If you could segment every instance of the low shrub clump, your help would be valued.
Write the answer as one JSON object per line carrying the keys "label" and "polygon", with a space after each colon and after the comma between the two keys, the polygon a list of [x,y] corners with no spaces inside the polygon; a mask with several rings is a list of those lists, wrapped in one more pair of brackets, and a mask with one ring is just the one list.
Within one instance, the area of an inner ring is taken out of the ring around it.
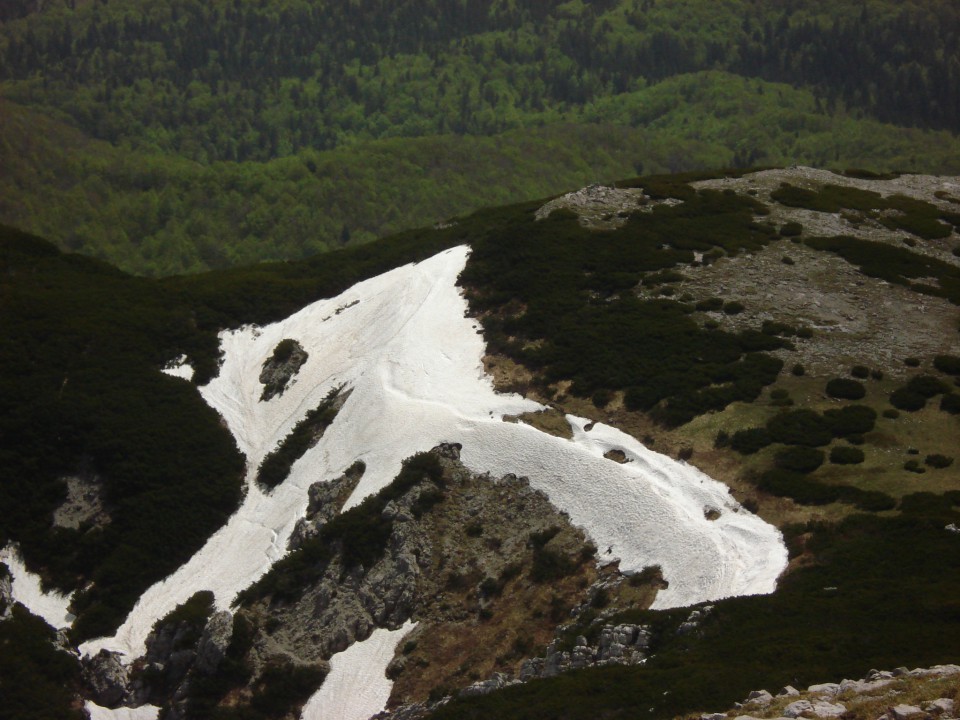
{"label": "low shrub clump", "polygon": [[778,234],[782,237],[795,237],[801,235],[803,231],[803,227],[801,223],[792,221],[785,223],[780,229]]}
{"label": "low shrub clump", "polygon": [[824,455],[823,451],[803,446],[791,446],[777,452],[774,459],[775,466],[780,469],[805,474],[813,472],[824,463]]}
{"label": "low shrub clump", "polygon": [[826,391],[829,396],[836,399],[846,399],[855,400],[862,399],[866,394],[866,390],[863,384],[855,380],[844,378],[836,378],[829,381],[826,386]]}
{"label": "low shrub clump", "polygon": [[862,463],[865,457],[863,451],[856,447],[844,446],[832,447],[829,458],[832,464],[838,464],[845,465]]}
{"label": "low shrub clump", "polygon": [[274,488],[286,480],[292,466],[319,438],[336,417],[337,411],[336,400],[342,388],[334,388],[318,407],[308,413],[283,440],[278,447],[267,455],[260,464],[257,474],[257,483],[268,489]]}
{"label": "low shrub clump", "polygon": [[736,431],[729,440],[729,444],[732,449],[742,454],[748,455],[755,453],[771,444],[773,440],[770,434],[766,428],[750,428]]}
{"label": "low shrub clump", "polygon": [[800,445],[815,447],[826,445],[830,443],[834,435],[829,423],[823,416],[809,409],[800,409],[775,416],[768,421],[766,428],[773,441],[789,445]]}
{"label": "low shrub clump", "polygon": [[930,454],[925,457],[924,462],[927,466],[938,469],[942,469],[948,467],[953,464],[954,458],[946,456],[942,454]]}
{"label": "low shrub clump", "polygon": [[855,378],[862,379],[866,379],[869,375],[870,371],[866,366],[862,365],[856,365],[851,368],[851,375]]}
{"label": "low shrub clump", "polygon": [[941,399],[940,406],[940,410],[952,414],[960,414],[960,394],[954,393],[950,393],[944,395]]}
{"label": "low shrub clump", "polygon": [[871,408],[863,405],[851,405],[838,409],[830,409],[824,412],[824,416],[829,423],[835,436],[840,437],[852,435],[861,435],[874,429],[877,416],[876,412]]}
{"label": "low shrub clump", "polygon": [[949,387],[940,379],[930,375],[919,375],[910,379],[906,386],[907,390],[918,394],[928,399],[943,393],[949,392]]}
{"label": "low shrub clump", "polygon": [[925,408],[927,398],[923,395],[912,391],[906,388],[901,388],[892,392],[890,396],[890,402],[896,409],[910,412],[914,412]]}
{"label": "low shrub clump", "polygon": [[946,374],[960,376],[960,357],[951,355],[937,355],[933,361],[934,368]]}

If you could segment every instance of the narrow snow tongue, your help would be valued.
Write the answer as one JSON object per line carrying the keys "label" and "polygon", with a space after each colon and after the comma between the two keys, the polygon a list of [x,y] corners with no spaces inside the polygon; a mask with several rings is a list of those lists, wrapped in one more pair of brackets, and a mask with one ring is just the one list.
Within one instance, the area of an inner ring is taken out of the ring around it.
{"label": "narrow snow tongue", "polygon": [[55,629],[68,628],[75,618],[68,610],[73,595],[54,592],[47,593],[42,590],[40,577],[27,570],[20,556],[18,548],[14,544],[9,544],[0,551],[0,562],[6,565],[10,573],[12,599],[22,604],[33,614],[42,618]]}
{"label": "narrow snow tongue", "polygon": [[113,709],[102,707],[89,700],[85,703],[84,708],[90,716],[90,720],[157,720],[160,708],[152,705],[146,705],[135,708],[122,707]]}
{"label": "narrow snow tongue", "polygon": [[393,683],[386,675],[387,667],[394,656],[401,640],[417,626],[412,621],[408,621],[398,630],[377,629],[366,640],[357,642],[331,658],[331,669],[322,686],[308,701],[302,711],[301,720],[366,720],[384,709],[389,698]]}

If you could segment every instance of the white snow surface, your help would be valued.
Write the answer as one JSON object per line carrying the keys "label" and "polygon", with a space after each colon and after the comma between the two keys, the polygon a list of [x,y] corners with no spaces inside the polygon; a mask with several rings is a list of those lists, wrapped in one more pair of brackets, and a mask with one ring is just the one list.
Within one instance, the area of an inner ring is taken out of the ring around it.
{"label": "white snow surface", "polygon": [[26,569],[17,547],[10,543],[0,550],[0,562],[6,564],[11,574],[13,599],[22,604],[33,614],[43,618],[48,624],[57,629],[69,627],[75,618],[68,610],[68,606],[72,598],[72,594],[63,594],[55,592],[45,593],[41,588],[40,578]]}
{"label": "white snow surface", "polygon": [[[350,508],[388,484],[405,458],[443,442],[461,442],[463,462],[473,471],[525,475],[596,542],[603,558],[619,557],[624,572],[659,563],[670,585],[658,594],[655,607],[676,607],[734,595],[770,593],[786,563],[786,551],[778,530],[736,505],[727,488],[690,466],[649,450],[631,437],[601,423],[583,431],[584,419],[568,417],[576,435],[572,441],[548,435],[526,425],[503,422],[502,415],[541,409],[538,404],[515,395],[496,394],[481,365],[484,344],[476,322],[466,318],[467,304],[454,285],[470,251],[461,245],[414,265],[407,265],[355,285],[336,298],[318,301],[280,322],[262,328],[248,326],[221,334],[224,361],[219,376],[199,392],[223,417],[248,461],[248,493],[241,507],[190,561],[144,594],[115,637],[90,641],[80,651],[94,655],[101,647],[127,654],[127,663],[142,654],[152,623],[201,589],[213,590],[219,607],[227,607],[237,593],[261,577],[284,552],[295,522],[305,511],[309,484],[338,476],[356,460],[363,460],[367,470],[345,507]],[[252,481],[259,463],[330,390],[341,385],[353,391],[320,441],[293,465],[289,478],[267,496]],[[280,339],[295,338],[310,356],[284,394],[262,403],[259,371]],[[623,465],[601,457],[609,448],[621,448],[632,461]],[[703,514],[708,507],[722,511],[718,520],[708,521]]]}
{"label": "white snow surface", "polygon": [[181,378],[191,382],[195,372],[186,355],[181,355],[166,365],[161,371],[171,376]]}
{"label": "white snow surface", "polygon": [[398,630],[376,629],[366,640],[357,642],[330,659],[330,671],[320,688],[306,703],[301,714],[301,720],[366,720],[384,709],[389,698],[393,682],[386,677],[386,669],[393,657],[400,642],[417,624],[408,621]]}
{"label": "white snow surface", "polygon": [[84,708],[89,715],[91,720],[157,720],[158,715],[160,708],[149,704],[134,708],[122,707],[114,709],[101,707],[92,701],[88,700],[85,703]]}

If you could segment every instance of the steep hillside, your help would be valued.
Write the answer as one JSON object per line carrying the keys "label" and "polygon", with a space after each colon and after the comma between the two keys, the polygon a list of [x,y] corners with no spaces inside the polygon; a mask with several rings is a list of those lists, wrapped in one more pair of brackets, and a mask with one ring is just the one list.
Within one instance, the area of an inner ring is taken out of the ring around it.
{"label": "steep hillside", "polygon": [[[16,717],[69,716],[84,698],[93,717],[112,717],[138,705],[137,717],[364,718],[387,703],[411,717],[631,717],[639,709],[656,718],[727,706],[755,689],[862,677],[872,668],[952,662],[958,640],[960,470],[955,462],[960,364],[960,177],[833,175],[795,169],[642,178],[487,211],[319,258],[159,280],[135,278],[8,228],[3,236],[4,362],[3,544],[13,580],[1,579],[4,642],[30,660],[0,677]],[[54,650],[42,625],[12,604],[44,599],[26,571],[74,597],[67,618],[53,596],[44,617],[70,628]],[[78,643],[87,658],[69,660]]]}

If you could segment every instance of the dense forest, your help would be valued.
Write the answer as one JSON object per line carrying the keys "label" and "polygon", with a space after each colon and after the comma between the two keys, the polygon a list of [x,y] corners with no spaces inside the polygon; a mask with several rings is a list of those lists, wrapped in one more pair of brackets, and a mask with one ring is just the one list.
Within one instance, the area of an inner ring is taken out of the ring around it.
{"label": "dense forest", "polygon": [[13,4],[0,21],[0,163],[0,219],[139,273],[161,275],[263,260],[302,257],[513,199],[538,197],[589,182],[649,172],[674,172],[707,167],[794,164],[952,173],[960,166],[960,146],[954,134],[960,122],[960,8],[940,1],[793,2],[658,0],[507,2],[502,0],[317,2],[93,0]]}
{"label": "dense forest", "polygon": [[585,3],[415,0],[398,4],[382,0],[266,3],[243,1],[205,3],[193,0],[158,3],[131,1],[86,5],[80,11],[51,13],[6,29],[0,51],[8,98],[66,112],[81,128],[95,137],[172,151],[195,160],[270,160],[304,148],[329,149],[360,139],[441,134],[489,135],[510,129],[590,116],[603,121],[611,108],[597,101],[634,92],[670,76],[710,69],[813,88],[823,109],[844,106],[899,125],[955,130],[960,122],[960,10],[948,2],[844,3],[847,11],[823,13],[817,2],[765,3],[753,2],[715,3],[632,0]]}

